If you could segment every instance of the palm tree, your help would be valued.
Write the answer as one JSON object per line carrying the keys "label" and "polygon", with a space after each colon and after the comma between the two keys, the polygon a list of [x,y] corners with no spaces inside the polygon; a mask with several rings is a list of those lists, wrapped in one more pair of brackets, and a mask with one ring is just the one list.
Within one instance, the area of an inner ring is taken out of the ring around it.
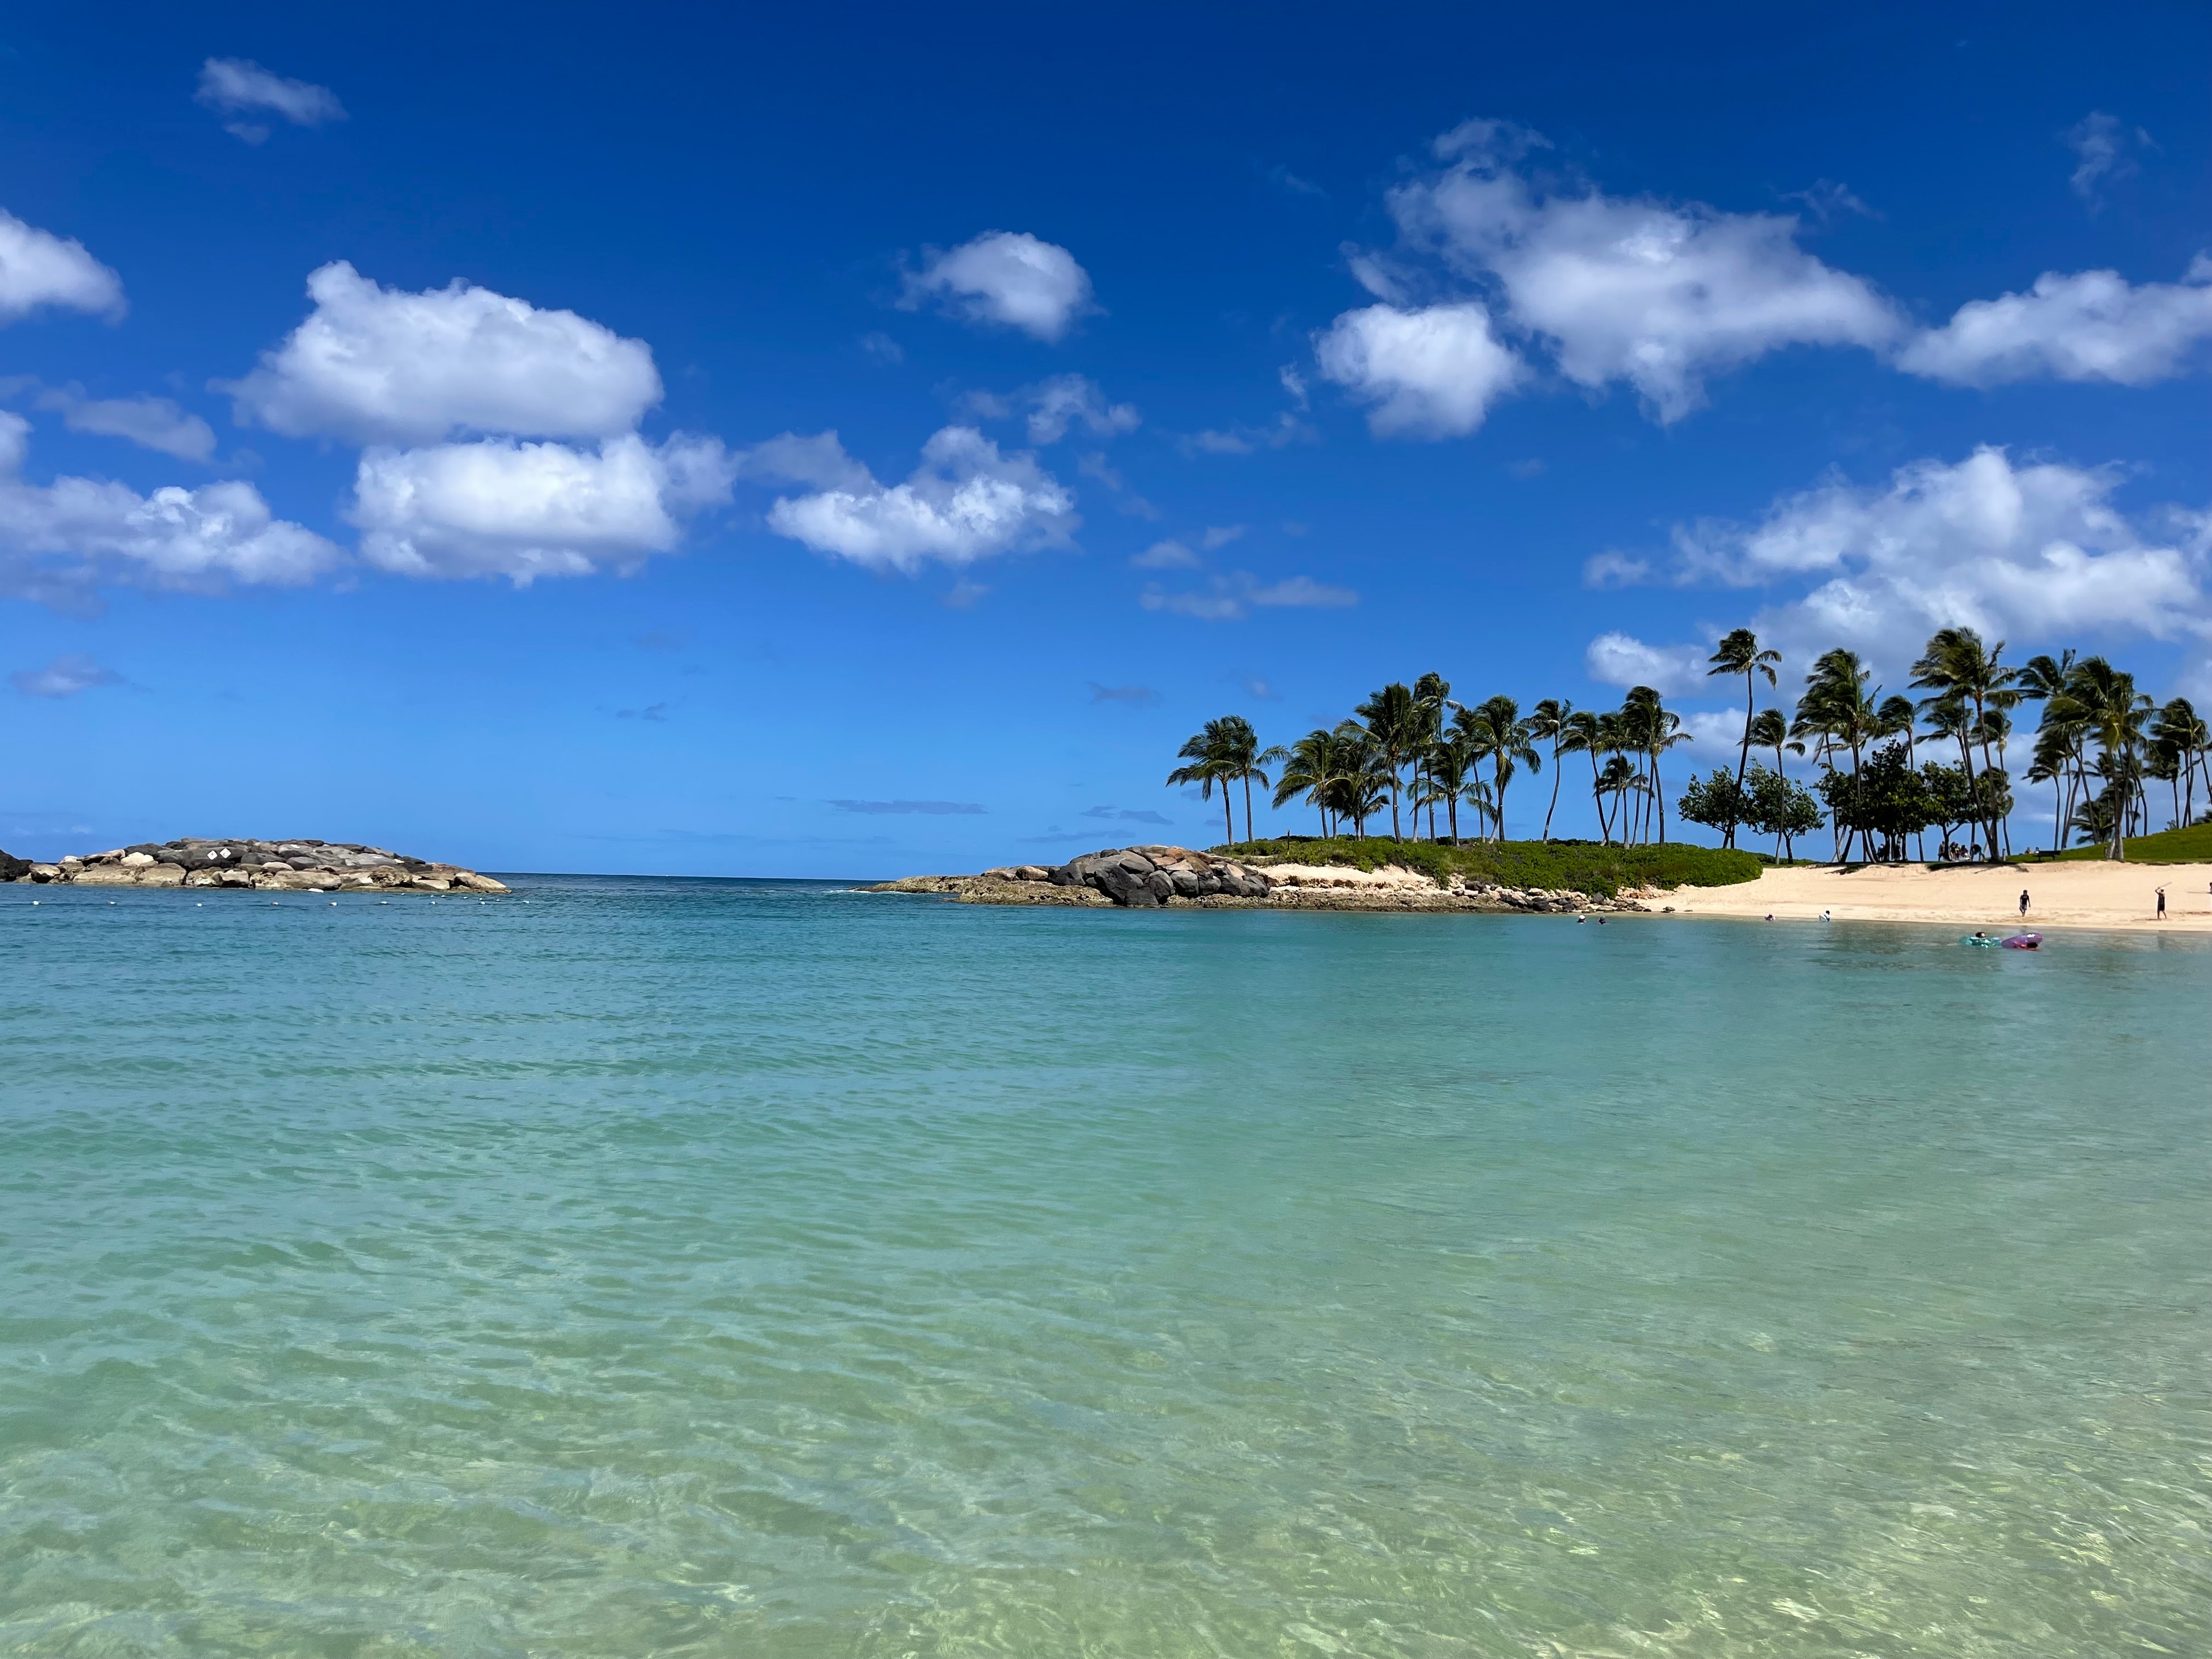
{"label": "palm tree", "polygon": [[[1867,687],[1870,674],[1856,653],[1839,647],[1823,653],[1814,664],[1790,734],[1794,738],[1817,738],[1820,763],[1832,769],[1836,750],[1849,749],[1856,776],[1867,744],[1875,739],[1881,723],[1876,693]],[[1837,861],[1848,862],[1849,834],[1837,826]]]}
{"label": "palm tree", "polygon": [[[1977,630],[1956,625],[1939,629],[1929,641],[1920,659],[1913,665],[1912,687],[1937,693],[1929,704],[1950,696],[1972,706],[1973,718],[1962,734],[1961,749],[1971,786],[1975,776],[1967,737],[1980,738],[1984,770],[1989,769],[1988,738],[1983,717],[1993,704],[2002,708],[2019,699],[2013,689],[2016,674],[1999,665],[2004,641],[1988,648]],[[1996,861],[2000,835],[1996,820],[1993,817],[1985,822],[1990,859]],[[1974,798],[1981,800],[1982,792],[1976,789]]]}
{"label": "palm tree", "polygon": [[1454,719],[1454,732],[1466,739],[1475,759],[1492,763],[1492,810],[1497,840],[1502,843],[1505,836],[1502,803],[1517,763],[1525,763],[1533,770],[1541,770],[1541,757],[1533,745],[1528,724],[1521,719],[1516,701],[1502,694],[1490,698],[1476,708],[1458,709]]}
{"label": "palm tree", "polygon": [[1242,782],[1247,810],[1247,842],[1253,839],[1251,785],[1255,778],[1263,787],[1270,781],[1261,767],[1283,760],[1288,752],[1278,745],[1261,751],[1255,730],[1243,716],[1231,715],[1209,724],[1208,732],[1215,734],[1213,740],[1218,744],[1224,785],[1231,781]]}
{"label": "palm tree", "polygon": [[[1171,772],[1166,781],[1169,787],[1198,784],[1203,799],[1210,799],[1216,783],[1220,785],[1224,802],[1225,844],[1235,844],[1229,781],[1238,775],[1238,761],[1231,757],[1232,738],[1225,720],[1209,720],[1200,733],[1189,738],[1178,751],[1178,757],[1193,763]],[[1229,717],[1249,732],[1249,726],[1238,717]]]}
{"label": "palm tree", "polygon": [[[1777,708],[1760,711],[1751,724],[1752,741],[1763,749],[1771,749],[1776,754],[1776,773],[1780,775],[1784,769],[1783,752],[1789,733],[1788,723],[1782,711]],[[1795,750],[1802,756],[1804,751],[1802,744],[1797,744]]]}
{"label": "palm tree", "polygon": [[[1750,744],[1756,678],[1763,673],[1771,688],[1778,684],[1776,667],[1784,659],[1778,650],[1762,648],[1753,629],[1739,627],[1723,636],[1710,659],[1709,678],[1723,674],[1741,674],[1747,681],[1747,712],[1744,738],[1741,747],[1737,782],[1740,790],[1746,773]],[[1727,845],[1734,845],[1734,826],[1728,832]]]}
{"label": "palm tree", "polygon": [[1320,813],[1323,838],[1332,836],[1330,790],[1357,762],[1337,732],[1319,727],[1292,744],[1286,756],[1271,803],[1279,809],[1301,796]]}
{"label": "palm tree", "polygon": [[[1771,749],[1775,756],[1775,775],[1778,777],[1784,775],[1784,750],[1789,737],[1789,723],[1780,708],[1770,708],[1759,712],[1748,726],[1752,742],[1763,749]],[[1777,832],[1776,857],[1784,856],[1784,833]],[[1793,745],[1801,757],[1804,751],[1803,744]]]}
{"label": "palm tree", "polygon": [[[1615,752],[1609,757],[1595,786],[1601,822],[1605,819],[1604,798],[1609,794],[1614,799],[1622,816],[1622,844],[1628,845],[1626,794],[1638,784],[1640,775],[1624,754]],[[1607,844],[1611,844],[1610,828],[1607,831]]]}
{"label": "palm tree", "polygon": [[1450,837],[1455,845],[1459,840],[1455,810],[1475,774],[1476,756],[1462,734],[1455,731],[1437,738],[1422,757],[1424,791],[1416,805],[1432,807],[1440,803],[1446,806]]}
{"label": "palm tree", "polygon": [[1388,774],[1394,839],[1403,840],[1399,810],[1400,777],[1407,763],[1419,748],[1423,739],[1423,720],[1419,702],[1412,690],[1402,683],[1390,682],[1355,708]]}
{"label": "palm tree", "polygon": [[1334,732],[1349,762],[1331,788],[1332,811],[1354,820],[1356,836],[1364,840],[1366,818],[1380,811],[1383,800],[1393,793],[1396,777],[1386,772],[1384,757],[1365,727],[1350,720],[1340,723]]}
{"label": "palm tree", "polygon": [[2136,690],[2132,675],[2117,670],[2102,656],[2093,656],[2075,664],[2064,691],[2050,701],[2065,717],[2079,719],[2095,738],[2101,751],[2098,770],[2106,778],[2111,805],[2107,858],[2123,860],[2130,810],[2142,776],[2140,750],[2152,701]]}
{"label": "palm tree", "polygon": [[1425,766],[1433,744],[1442,737],[1445,708],[1449,705],[1450,685],[1439,673],[1431,671],[1419,677],[1413,689],[1419,716],[1419,744],[1414,756],[1416,788],[1423,793],[1428,809],[1430,840],[1435,840],[1435,792],[1426,787]]}
{"label": "palm tree", "polygon": [[1551,825],[1556,811],[1561,780],[1560,755],[1576,746],[1568,740],[1571,734],[1568,724],[1574,713],[1572,702],[1565,700],[1545,699],[1536,702],[1526,724],[1529,737],[1535,741],[1550,743],[1554,775],[1553,787],[1543,828],[1542,839],[1548,842]]}
{"label": "palm tree", "polygon": [[2016,686],[2021,699],[2042,702],[2045,705],[2039,724],[2039,738],[2029,780],[2053,784],[2057,819],[2053,852],[2063,848],[2075,787],[2083,775],[2081,756],[2082,732],[2078,722],[2054,717],[2052,702],[2064,692],[2074,671],[2076,653],[2069,647],[2056,659],[2046,653],[2032,657],[2017,671]]}
{"label": "palm tree", "polygon": [[2194,787],[2197,772],[2211,732],[2188,698],[2174,697],[2160,708],[2150,732],[2159,754],[2171,763],[2174,775],[2186,789],[2185,801],[2178,793],[2175,806],[2177,827],[2187,824],[2194,816]]}
{"label": "palm tree", "polygon": [[1495,811],[1496,801],[1489,784],[1482,779],[1472,759],[1470,758],[1468,774],[1460,798],[1474,810],[1478,823]]}
{"label": "palm tree", "polygon": [[1657,807],[1659,845],[1666,842],[1665,802],[1659,762],[1665,750],[1691,740],[1690,734],[1682,732],[1680,716],[1664,708],[1659,692],[1648,686],[1632,687],[1624,701],[1622,716],[1640,753],[1649,759],[1650,769],[1649,788]]}
{"label": "palm tree", "polygon": [[1594,711],[1577,711],[1568,714],[1562,723],[1564,732],[1559,745],[1562,752],[1584,752],[1589,757],[1593,778],[1593,793],[1606,845],[1611,845],[1610,828],[1603,810],[1602,795],[1599,787],[1599,757],[1604,746],[1605,736],[1601,716]]}

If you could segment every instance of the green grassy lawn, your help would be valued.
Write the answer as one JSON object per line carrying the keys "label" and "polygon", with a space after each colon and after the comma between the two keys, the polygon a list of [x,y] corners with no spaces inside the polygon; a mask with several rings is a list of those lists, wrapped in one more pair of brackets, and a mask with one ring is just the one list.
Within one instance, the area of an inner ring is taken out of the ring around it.
{"label": "green grassy lawn", "polygon": [[1214,848],[1216,854],[1243,860],[1274,859],[1374,870],[1389,863],[1423,872],[1443,885],[1455,870],[1467,878],[1517,887],[1571,890],[1609,897],[1626,886],[1726,885],[1754,880],[1768,861],[1752,853],[1679,843],[1626,848],[1582,842],[1472,842],[1457,847],[1379,837],[1359,839],[1291,836]]}
{"label": "green grassy lawn", "polygon": [[[2132,863],[2162,864],[2191,863],[2212,863],[2212,823],[2199,823],[2126,840],[2124,849],[2126,860]],[[2057,855],[2062,860],[2097,860],[2105,857],[2105,849],[2100,846],[2072,848]]]}

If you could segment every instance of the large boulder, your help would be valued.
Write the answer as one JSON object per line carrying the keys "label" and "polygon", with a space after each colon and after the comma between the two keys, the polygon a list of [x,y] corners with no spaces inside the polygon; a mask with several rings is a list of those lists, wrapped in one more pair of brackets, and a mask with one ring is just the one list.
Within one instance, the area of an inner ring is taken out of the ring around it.
{"label": "large boulder", "polygon": [[0,850],[0,881],[17,881],[28,875],[33,866],[30,861]]}
{"label": "large boulder", "polygon": [[1215,895],[1239,897],[1265,897],[1270,890],[1267,878],[1253,869],[1205,853],[1176,847],[1149,845],[1088,854],[1044,872],[1044,879],[1061,886],[1084,885],[1106,895],[1115,905],[1152,908],[1172,899],[1195,900]]}

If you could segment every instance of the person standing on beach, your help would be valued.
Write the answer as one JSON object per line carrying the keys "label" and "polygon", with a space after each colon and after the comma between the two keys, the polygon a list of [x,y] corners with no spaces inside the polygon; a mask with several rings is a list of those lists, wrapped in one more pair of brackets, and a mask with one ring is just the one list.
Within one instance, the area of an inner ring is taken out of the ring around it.
{"label": "person standing on beach", "polygon": [[2166,892],[2164,887],[2160,886],[2156,890],[2155,899],[2156,904],[2156,919],[2161,922],[2166,919]]}
{"label": "person standing on beach", "polygon": [[2030,894],[2024,888],[2020,896],[2019,903],[2019,915],[2024,919],[2030,907]]}

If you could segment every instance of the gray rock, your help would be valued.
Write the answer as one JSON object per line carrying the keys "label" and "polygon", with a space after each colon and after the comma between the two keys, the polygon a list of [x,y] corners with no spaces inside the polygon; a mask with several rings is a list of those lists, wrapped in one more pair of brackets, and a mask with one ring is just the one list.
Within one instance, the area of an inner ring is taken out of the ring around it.
{"label": "gray rock", "polygon": [[1081,878],[1074,870],[1072,865],[1063,865],[1051,868],[1048,878],[1052,884],[1060,886],[1076,886],[1085,884]]}
{"label": "gray rock", "polygon": [[0,881],[17,881],[28,875],[32,868],[30,861],[0,850]]}
{"label": "gray rock", "polygon": [[1156,869],[1144,879],[1146,886],[1157,901],[1164,902],[1176,892],[1176,886],[1170,875],[1166,872]]}
{"label": "gray rock", "polygon": [[1155,908],[1161,902],[1146,882],[1147,871],[1144,876],[1127,870],[1117,863],[1109,865],[1097,872],[1095,884],[1119,906],[1138,908]]}

